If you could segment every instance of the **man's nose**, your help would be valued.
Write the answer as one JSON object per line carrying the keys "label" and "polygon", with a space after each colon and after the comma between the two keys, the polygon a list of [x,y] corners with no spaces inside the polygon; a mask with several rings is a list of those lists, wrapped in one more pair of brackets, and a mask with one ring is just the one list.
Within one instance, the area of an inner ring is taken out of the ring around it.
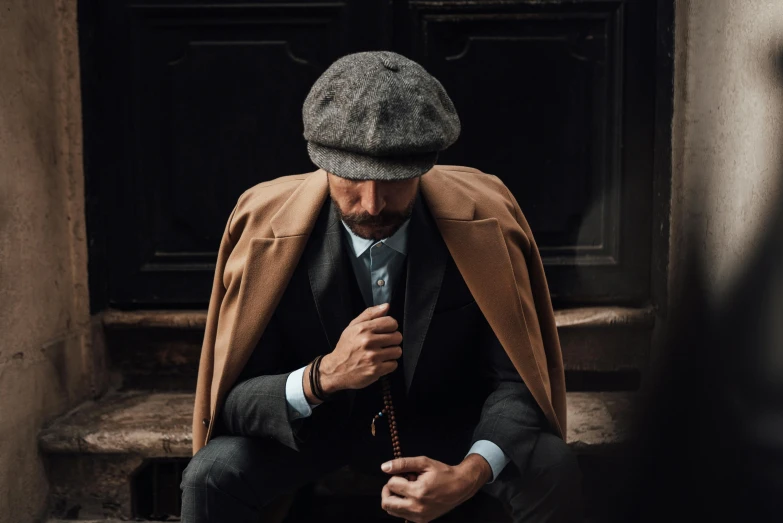
{"label": "man's nose", "polygon": [[368,180],[362,189],[362,207],[370,214],[374,216],[378,215],[385,206],[385,200],[379,189],[378,183],[374,180]]}

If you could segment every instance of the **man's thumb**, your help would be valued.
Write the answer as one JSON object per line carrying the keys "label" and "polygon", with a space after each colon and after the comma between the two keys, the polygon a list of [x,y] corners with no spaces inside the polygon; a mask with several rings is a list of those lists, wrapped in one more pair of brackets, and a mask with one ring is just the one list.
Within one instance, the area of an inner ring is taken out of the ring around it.
{"label": "man's thumb", "polygon": [[410,472],[415,472],[419,473],[425,471],[427,464],[427,459],[424,457],[413,457],[409,458],[400,458],[389,461],[382,464],[381,467],[384,472],[395,474]]}
{"label": "man's thumb", "polygon": [[370,320],[376,317],[380,317],[388,311],[389,303],[385,303],[376,306],[372,306],[367,308],[358,316],[351,321],[348,325],[353,325],[359,323]]}

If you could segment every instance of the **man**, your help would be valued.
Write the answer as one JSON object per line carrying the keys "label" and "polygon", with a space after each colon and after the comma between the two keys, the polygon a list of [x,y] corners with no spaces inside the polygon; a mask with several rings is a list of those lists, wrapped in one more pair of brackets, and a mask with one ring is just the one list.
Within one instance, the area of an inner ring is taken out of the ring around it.
{"label": "man", "polygon": [[274,499],[345,465],[388,479],[379,494],[381,507],[389,514],[415,522],[429,521],[454,509],[481,490],[503,501],[515,522],[578,522],[581,478],[574,457],[565,444],[565,395],[562,359],[542,263],[529,228],[516,201],[499,178],[471,168],[435,165],[438,153],[456,140],[461,128],[454,106],[440,83],[416,63],[398,54],[383,51],[351,54],[336,61],[314,84],[303,106],[305,139],[317,172],[281,177],[255,186],[241,196],[229,219],[220,247],[201,359],[194,414],[194,456],[183,475],[182,519],[185,523],[258,521],[260,510]]}

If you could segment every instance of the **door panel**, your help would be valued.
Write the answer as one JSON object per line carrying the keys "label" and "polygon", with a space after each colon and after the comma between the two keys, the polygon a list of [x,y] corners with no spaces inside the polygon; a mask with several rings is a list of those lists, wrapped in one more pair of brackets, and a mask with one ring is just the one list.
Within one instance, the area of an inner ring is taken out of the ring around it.
{"label": "door panel", "polygon": [[[643,18],[653,4],[602,1],[499,4],[489,2],[477,4],[420,2],[411,3],[410,24],[412,57],[421,62],[444,84],[460,113],[464,131],[457,142],[441,155],[441,162],[473,166],[499,176],[514,193],[533,230],[546,265],[553,299],[560,304],[611,302],[642,302],[649,296],[652,123],[649,101],[653,99],[654,84],[648,70],[638,69],[633,73],[650,77],[648,85],[629,77],[626,62],[643,60],[652,68],[653,32]],[[623,146],[635,132],[647,136],[647,149],[638,157],[622,157]],[[643,92],[649,106],[625,103],[624,85]],[[641,199],[631,199],[637,191],[645,196]],[[648,42],[632,34],[650,37]],[[627,115],[630,129],[624,126]]]}
{"label": "door panel", "polygon": [[209,298],[217,247],[229,214],[239,195],[251,185],[280,176],[313,170],[302,135],[301,106],[313,82],[336,58],[359,50],[392,49],[418,61],[443,83],[457,107],[464,128],[458,141],[440,156],[439,163],[468,165],[499,176],[515,194],[530,223],[544,258],[553,298],[558,306],[603,303],[641,304],[649,300],[655,68],[655,2],[610,1],[428,2],[296,2],[115,1],[81,0],[80,19],[92,310],[107,307],[205,307]]}

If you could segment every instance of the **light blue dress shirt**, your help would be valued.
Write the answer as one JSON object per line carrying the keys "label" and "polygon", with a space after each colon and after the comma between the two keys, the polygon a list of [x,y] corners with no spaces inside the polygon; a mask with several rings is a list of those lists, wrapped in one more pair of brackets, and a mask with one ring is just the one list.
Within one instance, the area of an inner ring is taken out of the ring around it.
{"label": "light blue dress shirt", "polygon": [[[361,292],[367,306],[390,302],[392,285],[400,273],[407,254],[407,231],[410,220],[409,218],[393,235],[378,242],[355,235],[346,224],[342,222],[354,254],[351,259]],[[286,397],[288,405],[289,419],[293,420],[309,416],[315,406],[311,406],[305,397],[302,379],[306,366],[291,373],[286,383]],[[489,463],[493,474],[490,483],[494,481],[510,460],[496,444],[487,440],[479,440],[473,444],[466,456],[475,453],[480,455]]]}

